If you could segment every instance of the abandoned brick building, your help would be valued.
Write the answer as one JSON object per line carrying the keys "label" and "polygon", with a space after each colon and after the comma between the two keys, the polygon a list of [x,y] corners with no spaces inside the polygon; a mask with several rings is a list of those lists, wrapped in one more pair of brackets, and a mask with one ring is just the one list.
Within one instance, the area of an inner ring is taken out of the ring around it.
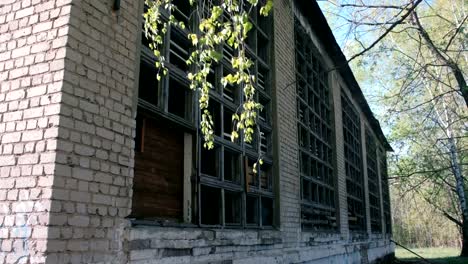
{"label": "abandoned brick building", "polygon": [[[372,263],[389,259],[393,255],[386,155],[391,149],[369,107],[316,1],[275,0],[273,13],[265,19],[254,10],[251,17],[254,26],[248,38],[249,57],[255,62],[257,100],[265,106],[258,119],[259,132],[251,144],[230,141],[231,116],[242,99],[239,87],[218,85],[221,76],[231,72],[229,60],[234,51],[223,47],[224,59],[213,68],[210,78],[216,85],[212,91],[210,107],[215,123],[215,148],[209,151],[203,148],[198,128],[196,94],[188,89],[186,60],[191,46],[183,29],[169,28],[164,47],[169,73],[156,82],[154,58],[141,34],[144,0],[1,0],[0,5],[0,263]],[[173,0],[178,7],[174,14],[178,19],[189,21],[190,7],[182,0]],[[252,166],[260,153],[265,163],[253,174]]]}

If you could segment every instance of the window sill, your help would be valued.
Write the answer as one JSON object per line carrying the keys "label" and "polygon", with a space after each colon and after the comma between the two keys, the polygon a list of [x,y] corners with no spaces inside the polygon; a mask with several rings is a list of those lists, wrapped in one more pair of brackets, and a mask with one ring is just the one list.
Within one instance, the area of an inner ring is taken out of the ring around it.
{"label": "window sill", "polygon": [[[269,230],[251,229],[232,229],[210,228],[184,225],[172,226],[173,227],[150,224],[145,224],[140,221],[132,221],[132,226],[128,228],[130,244],[148,244],[140,242],[149,241],[148,246],[151,248],[167,247],[174,244],[175,240],[180,246],[184,245],[188,248],[193,247],[197,247],[198,245],[209,246],[232,245],[232,246],[255,245],[271,245],[283,243],[281,232],[273,229]],[[181,242],[183,239],[185,242]]]}

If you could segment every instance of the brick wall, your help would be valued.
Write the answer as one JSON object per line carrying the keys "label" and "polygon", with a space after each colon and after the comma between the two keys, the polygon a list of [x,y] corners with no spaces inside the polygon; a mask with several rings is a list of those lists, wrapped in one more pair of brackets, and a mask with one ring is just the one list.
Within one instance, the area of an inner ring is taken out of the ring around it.
{"label": "brick wall", "polygon": [[50,214],[49,230],[54,230],[55,237],[49,234],[47,263],[126,263],[126,257],[123,247],[123,234],[127,221],[123,218],[129,215],[131,206],[134,147],[135,110],[134,105],[136,87],[137,51],[141,5],[141,1],[121,0],[121,9],[117,12],[112,10],[114,0],[72,0],[63,78],[63,84],[60,90],[61,98],[60,117],[56,148],[56,167],[51,197],[56,207]]}
{"label": "brick wall", "polygon": [[53,196],[54,174],[58,168],[54,165],[58,144],[60,103],[63,99],[61,91],[63,83],[65,50],[71,6],[69,1],[58,0],[50,1],[28,0],[21,1],[5,0],[0,2],[0,153],[0,239],[1,244],[0,263],[43,263],[46,249],[46,238],[59,236],[60,231],[46,227],[52,222],[48,213],[60,210],[59,205],[50,200]]}
{"label": "brick wall", "polygon": [[[350,237],[348,229],[346,194],[346,180],[343,147],[343,129],[341,123],[341,87],[347,89],[346,85],[336,71],[330,75],[331,88],[333,97],[337,155],[336,159],[339,195],[339,232],[332,233],[320,232],[303,232],[300,223],[300,189],[296,109],[294,36],[294,8],[291,1],[281,0],[275,2],[274,16],[274,52],[273,123],[276,129],[274,133],[274,160],[276,183],[279,198],[277,202],[278,207],[277,230],[249,230],[207,229],[192,227],[154,227],[139,225],[127,229],[129,263],[374,263],[384,256],[391,254],[393,249],[388,241],[377,236],[367,237]],[[320,51],[324,49],[311,31],[311,36]],[[332,65],[329,58],[324,59]]]}
{"label": "brick wall", "polygon": [[275,170],[278,174],[278,186],[277,193],[281,193],[279,200],[279,222],[281,230],[284,234],[286,241],[291,242],[298,241],[301,229],[300,220],[300,182],[297,122],[296,114],[295,53],[293,48],[295,44],[294,39],[294,16],[291,1],[283,0],[275,2],[273,18],[274,24],[274,82],[273,93],[275,110],[273,113],[276,130],[275,140],[276,162],[277,166]]}
{"label": "brick wall", "polygon": [[143,1],[121,0],[121,10],[112,11],[113,0],[23,0],[19,1],[5,0],[0,3],[0,241],[0,263],[153,263],[157,261],[164,263],[285,263],[334,261],[339,264],[348,259],[357,264],[361,259],[360,251],[368,253],[369,262],[394,251],[387,240],[372,238],[355,241],[348,240],[346,194],[340,104],[340,78],[335,74],[331,76],[335,109],[338,188],[339,192],[340,232],[331,234],[302,232],[300,225],[300,189],[296,119],[293,16],[292,0],[275,0],[274,19],[274,61],[273,114],[275,127],[274,140],[278,214],[275,230],[228,230],[187,227],[170,228],[166,227],[131,226],[126,217],[130,214],[133,182],[136,90],[138,79],[140,25]]}

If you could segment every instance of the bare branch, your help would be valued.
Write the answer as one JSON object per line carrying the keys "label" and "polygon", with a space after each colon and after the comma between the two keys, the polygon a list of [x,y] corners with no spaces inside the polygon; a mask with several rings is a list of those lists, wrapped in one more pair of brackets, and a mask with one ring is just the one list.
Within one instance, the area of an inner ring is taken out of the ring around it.
{"label": "bare branch", "polygon": [[341,7],[353,7],[366,8],[385,9],[397,9],[401,10],[408,9],[405,7],[409,6],[409,2],[408,4],[401,6],[403,5],[370,5],[352,4],[340,4]]}
{"label": "bare branch", "polygon": [[457,63],[454,62],[450,57],[446,57],[442,54],[440,50],[434,43],[427,32],[422,25],[420,21],[416,12],[413,12],[412,23],[418,27],[420,35],[425,41],[428,46],[435,55],[435,56],[448,65],[454,76],[458,84],[461,94],[465,101],[466,105],[468,105],[468,87],[462,72]]}
{"label": "bare branch", "polygon": [[460,24],[456,29],[455,33],[454,34],[450,39],[444,50],[444,52],[447,52],[448,49],[458,33],[460,32],[463,27],[462,27],[465,22],[467,21],[468,17],[468,16],[465,16],[465,17]]}
{"label": "bare branch", "polygon": [[369,46],[365,49],[358,53],[354,55],[349,59],[348,58],[348,63],[358,57],[362,55],[371,49],[386,36],[397,26],[401,24],[415,9],[422,1],[423,0],[417,0],[413,5],[413,6],[409,8],[405,14],[398,20],[393,23],[386,31]]}

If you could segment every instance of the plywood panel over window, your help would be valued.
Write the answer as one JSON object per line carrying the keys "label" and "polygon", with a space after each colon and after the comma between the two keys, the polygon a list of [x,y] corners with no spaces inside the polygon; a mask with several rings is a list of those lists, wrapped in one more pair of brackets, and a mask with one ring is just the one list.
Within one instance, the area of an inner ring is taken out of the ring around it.
{"label": "plywood panel over window", "polygon": [[364,178],[362,170],[362,152],[360,122],[359,114],[348,98],[344,91],[342,91],[341,101],[342,109],[342,120],[344,140],[344,149],[347,193],[348,215],[349,229],[352,231],[364,231],[366,227],[364,189]]}
{"label": "plywood panel over window", "polygon": [[296,81],[298,138],[300,152],[299,157],[301,177],[301,217],[303,229],[328,230],[337,228],[336,209],[336,184],[333,166],[333,139],[330,90],[328,80],[328,75],[321,57],[309,36],[296,19],[295,26],[296,70]]}
{"label": "plywood panel over window", "polygon": [[183,133],[166,122],[149,118],[139,118],[142,126],[137,128],[137,135],[139,147],[135,154],[135,167],[134,176],[132,217],[151,219],[156,219],[161,218],[179,220],[182,218],[183,178],[183,162],[184,158]]}
{"label": "plywood panel over window", "polygon": [[[186,181],[190,182],[189,175],[184,175],[184,171],[190,171],[192,158],[184,156],[186,150],[192,148],[184,145],[186,135],[192,133],[196,128],[193,108],[194,104],[194,94],[189,88],[189,83],[186,77],[188,68],[185,62],[189,55],[191,44],[186,36],[188,31],[175,27],[169,26],[161,52],[167,59],[166,65],[169,72],[158,81],[156,77],[155,57],[148,46],[148,41],[143,34],[142,41],[139,81],[137,123],[135,142],[135,163],[132,210],[131,217],[139,219],[162,219],[166,221],[180,222],[191,218],[184,215],[184,201],[191,201],[191,195],[186,196],[191,193],[191,188],[184,185]],[[189,24],[187,9],[182,5],[171,14]],[[164,11],[160,14],[163,20],[167,20],[170,14]],[[177,3],[186,1],[173,1]]]}

